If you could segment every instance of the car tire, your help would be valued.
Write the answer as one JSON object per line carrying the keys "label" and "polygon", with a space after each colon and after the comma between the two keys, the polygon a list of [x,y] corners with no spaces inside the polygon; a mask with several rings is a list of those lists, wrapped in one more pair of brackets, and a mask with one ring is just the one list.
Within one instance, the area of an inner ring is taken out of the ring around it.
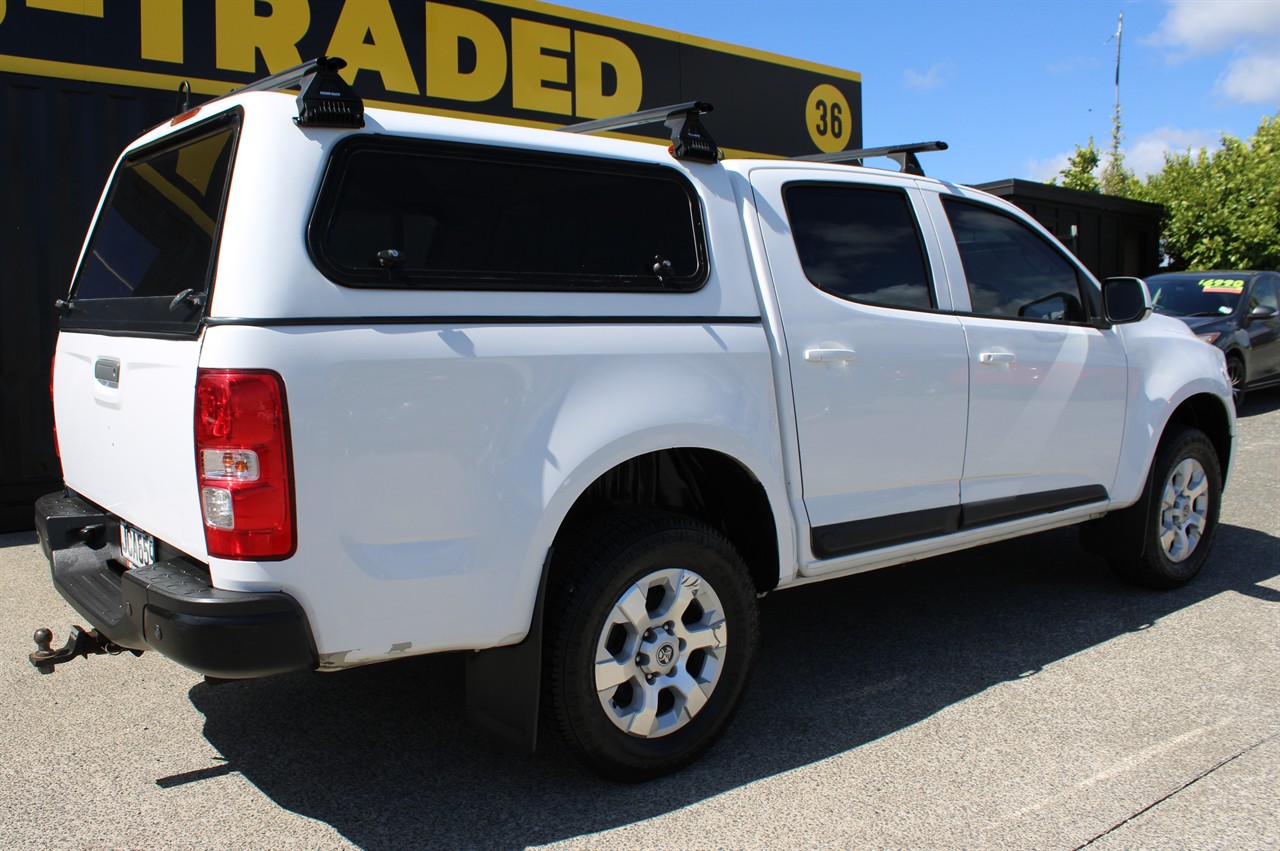
{"label": "car tire", "polygon": [[576,757],[600,775],[623,782],[641,782],[676,771],[698,758],[724,733],[742,696],[754,656],[758,633],[755,590],[741,556],[724,536],[694,518],[642,508],[611,513],[573,534],[556,555],[547,600],[545,711],[559,737]]}
{"label": "car tire", "polygon": [[1146,484],[1142,504],[1145,509],[1131,514],[1131,522],[1144,524],[1138,532],[1142,539],[1141,555],[1135,558],[1109,558],[1112,568],[1123,578],[1134,583],[1160,589],[1176,588],[1189,582],[1199,573],[1208,554],[1217,528],[1221,502],[1222,478],[1218,455],[1208,437],[1197,428],[1177,427],[1166,434],[1159,447]]}
{"label": "car tire", "polygon": [[1235,355],[1227,356],[1226,362],[1228,378],[1230,383],[1235,411],[1239,413],[1242,409],[1245,395],[1245,367],[1242,359]]}

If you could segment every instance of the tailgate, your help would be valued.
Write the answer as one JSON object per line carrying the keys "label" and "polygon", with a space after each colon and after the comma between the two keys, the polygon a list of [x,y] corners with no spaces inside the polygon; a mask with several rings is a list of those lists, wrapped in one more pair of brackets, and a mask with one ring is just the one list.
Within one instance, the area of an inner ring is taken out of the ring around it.
{"label": "tailgate", "polygon": [[195,472],[193,417],[199,342],[63,332],[59,339],[54,371],[55,409],[64,478],[67,486],[121,518],[193,556],[204,558],[205,544]]}

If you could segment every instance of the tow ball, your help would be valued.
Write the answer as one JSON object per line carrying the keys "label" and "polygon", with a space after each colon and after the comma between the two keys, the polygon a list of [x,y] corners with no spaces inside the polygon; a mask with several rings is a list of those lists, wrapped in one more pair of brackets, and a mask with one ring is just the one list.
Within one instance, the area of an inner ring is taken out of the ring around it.
{"label": "tow ball", "polygon": [[29,654],[29,661],[42,674],[53,674],[56,665],[64,663],[81,656],[108,654],[115,655],[126,651],[131,652],[136,656],[141,655],[142,651],[123,647],[112,642],[103,636],[96,630],[87,630],[80,626],[76,625],[71,627],[69,636],[64,646],[57,650],[50,649],[53,638],[52,631],[47,628],[36,629],[33,637],[38,650]]}

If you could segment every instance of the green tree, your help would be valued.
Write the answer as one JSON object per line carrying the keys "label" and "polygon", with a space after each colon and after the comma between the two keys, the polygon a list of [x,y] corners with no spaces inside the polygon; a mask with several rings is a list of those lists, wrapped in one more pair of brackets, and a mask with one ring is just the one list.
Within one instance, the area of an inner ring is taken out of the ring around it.
{"label": "green tree", "polygon": [[[1096,149],[1092,135],[1086,147],[1075,145],[1075,153],[1069,158],[1067,166],[1058,172],[1062,179],[1061,185],[1067,188],[1093,192],[1101,192],[1101,186],[1094,173],[1100,163],[1100,152]],[[1051,185],[1057,185],[1057,176],[1049,181]]]}
{"label": "green tree", "polygon": [[1163,248],[1172,269],[1280,269],[1280,114],[1263,118],[1257,132],[1247,143],[1229,135],[1222,136],[1222,148],[1211,153],[1202,147],[1195,157],[1189,152],[1166,154],[1163,169],[1143,183],[1135,182],[1127,194],[1138,199],[1163,204],[1166,214],[1163,224]]}
{"label": "green tree", "polygon": [[1137,179],[1133,172],[1125,166],[1123,154],[1120,144],[1122,140],[1120,107],[1118,101],[1113,119],[1112,145],[1107,163],[1103,168],[1100,181],[1100,191],[1105,194],[1126,197],[1132,196],[1136,189]]}

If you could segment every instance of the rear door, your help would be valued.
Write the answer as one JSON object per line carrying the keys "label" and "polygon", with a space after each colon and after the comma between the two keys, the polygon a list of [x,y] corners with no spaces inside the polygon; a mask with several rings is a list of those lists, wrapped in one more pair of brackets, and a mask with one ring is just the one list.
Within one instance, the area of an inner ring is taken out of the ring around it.
{"label": "rear door", "polygon": [[793,169],[760,169],[751,173],[763,240],[783,322],[796,419],[803,499],[811,527],[811,548],[816,559],[828,559],[955,531],[958,522],[959,486],[964,454],[968,380],[964,334],[960,321],[950,313],[946,289],[935,287],[934,272],[942,266],[919,223],[919,194],[913,182],[868,171],[825,169],[808,176]]}
{"label": "rear door", "polygon": [[240,125],[239,111],[231,111],[126,155],[118,167],[92,229],[62,317],[54,371],[54,402],[60,452],[66,485],[149,534],[195,556],[204,554],[204,537],[196,483],[193,435],[194,395],[202,322],[211,287],[221,219]]}

